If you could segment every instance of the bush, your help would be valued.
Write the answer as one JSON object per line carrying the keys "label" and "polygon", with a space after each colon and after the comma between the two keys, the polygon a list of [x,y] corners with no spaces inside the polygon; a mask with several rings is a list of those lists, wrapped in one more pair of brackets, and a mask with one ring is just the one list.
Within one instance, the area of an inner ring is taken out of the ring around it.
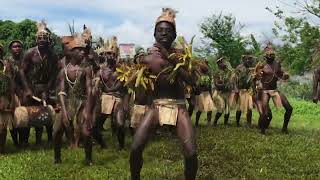
{"label": "bush", "polygon": [[287,96],[293,97],[298,99],[311,100],[312,98],[312,82],[310,81],[303,83],[300,84],[299,82],[295,81],[291,81],[287,83],[283,83],[279,84],[279,90]]}

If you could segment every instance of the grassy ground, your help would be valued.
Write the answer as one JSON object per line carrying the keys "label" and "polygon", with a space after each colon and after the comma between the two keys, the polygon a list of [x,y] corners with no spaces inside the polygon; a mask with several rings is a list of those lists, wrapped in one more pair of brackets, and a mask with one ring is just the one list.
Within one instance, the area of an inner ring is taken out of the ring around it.
{"label": "grassy ground", "polygon": [[[267,136],[260,135],[258,129],[242,127],[238,128],[234,126],[234,116],[230,117],[233,124],[231,127],[225,127],[221,125],[215,128],[208,128],[204,126],[205,120],[201,120],[202,126],[196,130],[199,156],[199,164],[198,179],[223,179],[227,178],[244,179],[320,179],[320,121],[319,123],[320,106],[308,102],[289,99],[295,109],[289,127],[290,135],[281,134],[283,111],[281,110],[274,112],[274,118],[271,124],[272,128],[267,131]],[[102,150],[97,146],[94,147],[94,165],[90,167],[83,166],[83,149],[70,150],[66,146],[62,152],[63,164],[59,165],[53,165],[53,151],[50,147],[44,148],[38,148],[31,146],[27,151],[17,151],[9,140],[8,148],[9,154],[0,156],[0,179],[122,179],[129,179],[129,165],[128,161],[130,144],[132,139],[130,135],[127,136],[126,150],[120,152],[116,151],[116,142],[108,131],[105,136],[109,146],[107,150]],[[144,165],[142,171],[142,179],[183,179],[183,163],[180,146],[177,139],[166,136],[158,136],[153,139],[144,152]],[[254,124],[256,124],[257,114],[254,114],[255,118]],[[221,118],[220,123],[224,122]]]}

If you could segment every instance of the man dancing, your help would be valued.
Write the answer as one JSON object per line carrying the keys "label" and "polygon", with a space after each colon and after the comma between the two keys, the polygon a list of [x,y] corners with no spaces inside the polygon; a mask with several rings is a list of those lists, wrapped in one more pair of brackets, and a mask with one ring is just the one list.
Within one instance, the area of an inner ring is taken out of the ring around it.
{"label": "man dancing", "polygon": [[215,90],[213,94],[213,100],[217,108],[217,113],[216,113],[214,121],[213,126],[216,126],[220,117],[224,112],[224,125],[228,125],[229,115],[230,117],[231,96],[232,85],[231,80],[232,72],[230,68],[227,64],[226,59],[223,57],[217,60],[218,70],[214,73],[213,77],[215,88]]}
{"label": "man dancing", "polygon": [[164,8],[162,14],[158,18],[155,25],[154,35],[156,42],[152,48],[150,48],[148,54],[143,61],[150,70],[152,74],[158,76],[154,86],[152,107],[147,112],[142,123],[135,133],[131,149],[130,158],[131,179],[140,179],[140,173],[143,163],[142,153],[149,138],[156,130],[159,125],[171,125],[176,126],[177,134],[181,143],[182,143],[185,166],[184,174],[186,179],[195,179],[198,167],[198,163],[196,145],[194,132],[188,112],[185,105],[184,88],[183,81],[190,81],[191,78],[188,79],[188,73],[182,69],[178,69],[177,79],[171,83],[169,78],[168,80],[169,73],[160,73],[167,67],[171,66],[175,63],[169,60],[169,55],[177,50],[172,48],[172,44],[176,37],[175,11],[169,8]]}
{"label": "man dancing", "polygon": [[[21,80],[24,92],[24,105],[29,106],[40,106],[48,104],[53,104],[53,102],[50,102],[49,96],[51,91],[55,89],[55,83],[58,72],[58,57],[53,51],[50,45],[51,41],[51,32],[46,26],[45,22],[40,22],[42,23],[38,23],[37,39],[37,46],[32,48],[27,51],[21,63],[21,67],[20,72]],[[40,146],[42,135],[43,127],[37,124],[35,128],[36,132],[36,144]],[[46,125],[48,137],[48,141],[51,142],[52,140],[52,124]],[[39,98],[41,102],[34,100]],[[30,133],[27,129],[25,133]]]}
{"label": "man dancing", "polygon": [[[59,83],[59,92],[58,94],[62,110],[61,115],[61,120],[56,120],[54,124],[54,163],[61,163],[61,149],[63,132],[66,131],[67,135],[76,146],[78,146],[80,136],[83,137],[85,153],[85,163],[89,165],[92,163],[92,132],[94,116],[93,110],[95,105],[95,97],[92,90],[92,76],[93,72],[92,67],[83,61],[85,54],[85,49],[86,45],[85,42],[79,34],[67,45],[70,50],[68,57],[71,58],[65,68],[61,70],[58,77]],[[76,140],[74,140],[73,133],[73,124],[76,120]]]}
{"label": "man dancing", "polygon": [[316,103],[319,101],[320,97],[319,98],[319,93],[318,88],[319,90],[320,74],[320,68],[319,68],[315,70],[313,76],[313,102]]}
{"label": "man dancing", "polygon": [[9,61],[0,59],[0,153],[4,153],[5,151],[6,138],[7,134],[7,130],[8,126],[11,130],[12,128],[13,119],[14,101],[14,86],[13,71],[13,67]]}
{"label": "man dancing", "polygon": [[[131,110],[131,120],[130,127],[133,128],[134,131],[140,126],[147,111],[149,107],[152,103],[152,94],[148,91],[144,90],[144,88],[143,87],[139,87],[135,89],[134,92],[133,98],[134,104]],[[135,56],[134,60],[133,60],[135,64],[141,64],[143,61],[145,57],[145,53],[143,52],[141,52]]]}
{"label": "man dancing", "polygon": [[[120,82],[117,78],[116,70],[119,51],[117,44],[117,38],[113,37],[107,44],[105,51],[106,51],[106,64],[102,65],[100,69],[97,74],[98,82],[98,86],[102,93],[100,102],[97,109],[98,113],[97,118],[97,128],[95,128],[95,133],[98,133],[102,128],[104,122],[107,117],[111,115],[111,123],[113,132],[115,132],[117,136],[119,144],[119,149],[123,149],[125,141],[125,119],[124,104],[123,99],[127,91],[122,82]],[[104,146],[102,139],[96,139],[102,146]],[[100,137],[100,135],[96,134],[96,137]]]}
{"label": "man dancing", "polygon": [[[15,88],[14,93],[15,91],[15,97],[14,101],[15,107],[17,107],[21,106],[21,103],[23,95],[23,90],[19,73],[19,71],[23,57],[23,43],[19,40],[14,40],[9,43],[9,49],[11,54],[9,58],[8,59],[13,66],[13,78],[15,82]],[[23,132],[24,128],[17,128],[13,127],[10,131],[11,137],[12,135],[13,142],[15,146],[25,146],[25,137],[23,137]]]}
{"label": "man dancing", "polygon": [[208,127],[211,123],[212,112],[215,108],[212,98],[212,84],[211,80],[212,78],[208,68],[208,61],[206,61],[206,66],[201,66],[201,70],[200,68],[202,74],[198,82],[199,83],[197,88],[200,94],[198,95],[196,95],[196,108],[198,111],[196,114],[196,119],[195,126],[198,127],[199,123],[200,115],[201,117],[202,112],[206,112],[207,114],[207,125]]}
{"label": "man dancing", "polygon": [[264,57],[266,62],[261,66],[260,81],[262,85],[262,89],[261,106],[262,111],[260,120],[259,125],[262,134],[265,134],[265,131],[268,127],[271,121],[270,115],[271,113],[269,103],[270,98],[272,98],[274,103],[277,108],[283,106],[285,110],[284,119],[282,130],[283,133],[288,133],[288,125],[293,109],[285,95],[280,92],[277,88],[277,83],[279,79],[287,80],[290,76],[288,74],[284,73],[279,62],[275,58],[275,54],[271,45],[272,44],[268,44],[268,45],[264,50],[265,54]]}
{"label": "man dancing", "polygon": [[253,92],[252,88],[253,84],[253,77],[250,68],[252,67],[253,63],[253,57],[248,55],[243,55],[241,61],[242,59],[242,63],[238,65],[236,69],[235,70],[236,78],[237,78],[235,83],[236,83],[235,87],[238,95],[237,105],[236,120],[237,126],[240,126],[240,123],[241,113],[244,112],[246,113],[247,123],[248,126],[251,126],[252,116],[253,102],[253,98],[252,96]]}

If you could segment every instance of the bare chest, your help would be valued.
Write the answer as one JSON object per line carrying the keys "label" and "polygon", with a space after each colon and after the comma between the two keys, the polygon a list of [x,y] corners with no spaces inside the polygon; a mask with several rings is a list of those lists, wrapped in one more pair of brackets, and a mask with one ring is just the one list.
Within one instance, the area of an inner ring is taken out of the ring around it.
{"label": "bare chest", "polygon": [[40,64],[44,62],[45,61],[47,61],[47,55],[40,56],[39,53],[34,53],[31,58],[31,63],[34,64]]}
{"label": "bare chest", "polygon": [[67,69],[66,74],[69,80],[72,81],[76,81],[82,73],[82,69],[78,67],[70,67],[68,68]]}
{"label": "bare chest", "polygon": [[117,77],[114,70],[113,70],[109,68],[103,68],[101,71],[101,78],[105,84],[110,85],[114,83],[117,79]]}
{"label": "bare chest", "polygon": [[277,73],[280,69],[279,65],[278,65],[274,63],[272,64],[268,64],[264,65],[263,69],[262,70],[264,75],[268,76],[272,76],[276,74],[277,74]]}
{"label": "bare chest", "polygon": [[163,69],[169,66],[169,62],[165,59],[160,57],[156,57],[151,59],[147,62],[149,68],[150,68],[153,73],[156,74],[160,73]]}

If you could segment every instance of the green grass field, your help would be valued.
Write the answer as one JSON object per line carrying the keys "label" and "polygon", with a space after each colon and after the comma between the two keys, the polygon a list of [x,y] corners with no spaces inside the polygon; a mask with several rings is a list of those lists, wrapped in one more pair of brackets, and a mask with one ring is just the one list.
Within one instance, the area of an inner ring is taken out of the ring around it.
{"label": "green grass field", "polygon": [[[272,128],[267,131],[267,135],[261,135],[256,128],[234,127],[234,116],[231,117],[232,126],[227,128],[222,125],[215,128],[208,128],[203,125],[207,122],[201,121],[202,126],[196,130],[197,137],[199,164],[198,179],[224,179],[228,178],[243,179],[320,179],[320,106],[308,102],[289,99],[295,109],[289,127],[289,135],[281,134],[283,110],[276,110],[271,124]],[[112,138],[109,131],[104,135],[109,147],[105,150],[101,150],[98,146],[94,146],[94,164],[88,167],[83,164],[83,149],[70,150],[66,147],[63,148],[62,155],[63,164],[59,165],[53,164],[53,150],[49,148],[38,148],[31,146],[27,151],[17,151],[9,139],[8,146],[9,154],[0,156],[0,179],[122,179],[129,179],[129,150],[132,137],[127,133],[126,151],[116,151],[116,139]],[[180,145],[177,139],[170,136],[157,136],[150,142],[144,153],[144,165],[142,171],[142,179],[183,179],[183,162]],[[257,113],[254,113],[254,124],[257,124]],[[219,123],[224,123],[222,118]],[[32,143],[35,137],[31,137]]]}

